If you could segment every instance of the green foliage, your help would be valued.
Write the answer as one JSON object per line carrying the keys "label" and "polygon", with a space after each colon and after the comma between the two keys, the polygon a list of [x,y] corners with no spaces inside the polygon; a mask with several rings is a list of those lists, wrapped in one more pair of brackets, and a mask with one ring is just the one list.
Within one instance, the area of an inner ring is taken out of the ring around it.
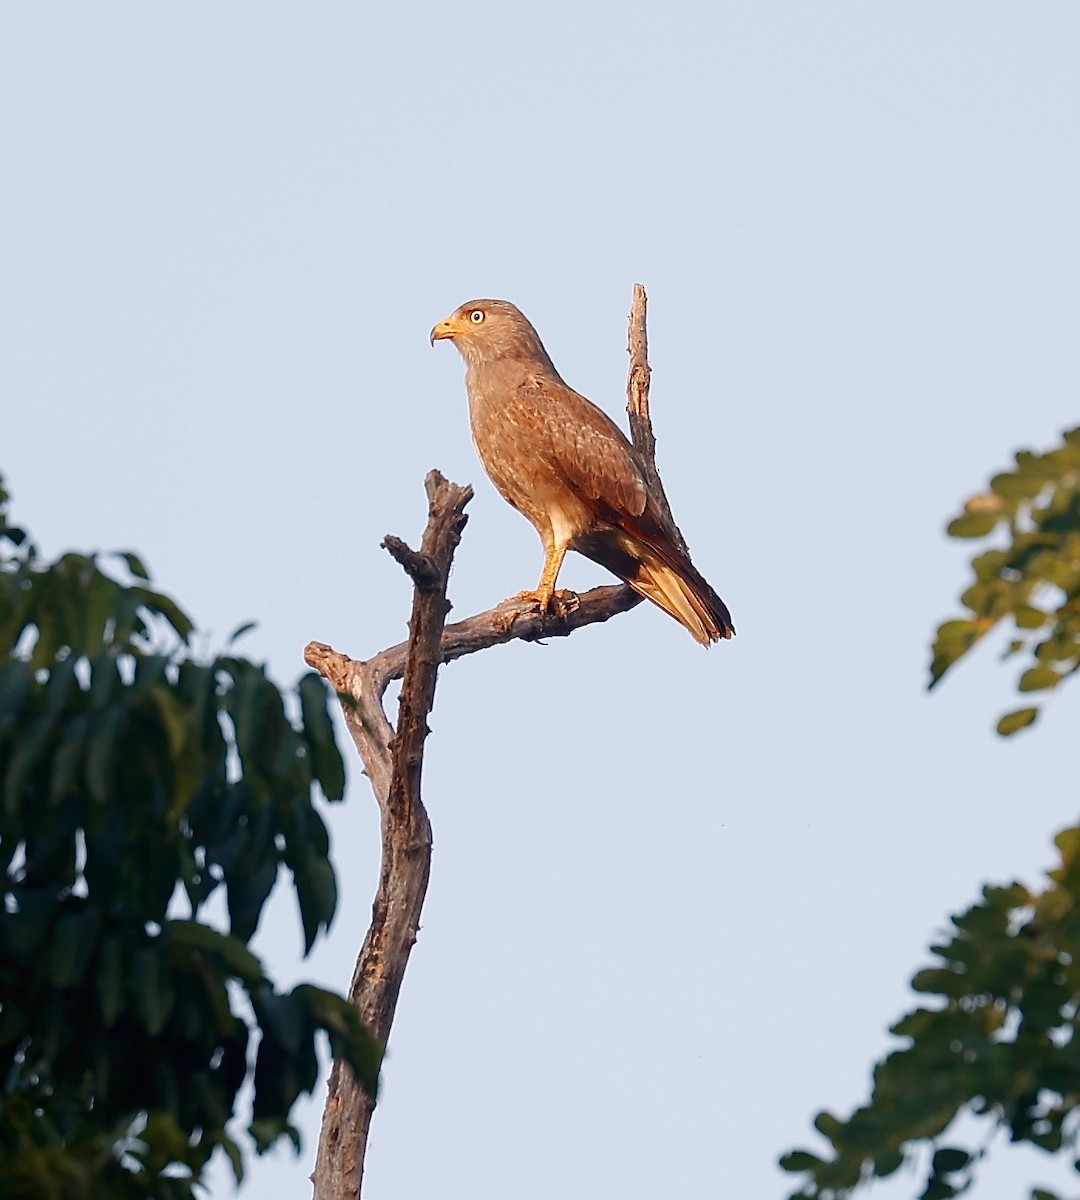
{"label": "green foliage", "polygon": [[[1080,667],[1080,427],[1066,432],[1060,446],[1044,454],[1018,451],[1015,469],[993,476],[989,492],[968,499],[964,512],[946,527],[951,537],[970,539],[996,536],[997,543],[972,558],[974,579],[960,597],[969,614],[963,618],[947,620],[939,627],[932,651],[929,686],[933,687],[983,636],[1003,621],[1011,621],[1016,633],[1005,656],[1024,654],[1029,660],[1017,683],[1021,693],[1051,691]],[[996,731],[1006,737],[1032,724],[1040,709],[1027,707],[1003,716]]]}
{"label": "green foliage", "polygon": [[[1035,894],[1020,884],[984,888],[981,901],[953,918],[949,937],[930,949],[936,960],[913,977],[912,988],[929,1000],[892,1026],[891,1032],[905,1042],[875,1067],[871,1098],[845,1121],[823,1111],[813,1123],[828,1145],[822,1153],[796,1149],[780,1159],[782,1168],[804,1178],[791,1200],[839,1200],[866,1183],[892,1174],[906,1162],[925,1176],[918,1200],[947,1200],[969,1190],[986,1145],[963,1148],[942,1141],[961,1113],[981,1117],[988,1133],[1004,1127],[1014,1142],[1025,1142],[1052,1153],[1068,1153],[1079,1171],[1080,1095],[1080,829],[1078,825],[1057,835],[1060,863],[1043,891]],[[977,538],[1004,531],[1008,544],[981,552],[972,561],[976,579],[961,597],[971,616],[942,623],[933,646],[931,687],[999,621],[1012,619],[1018,635],[1008,653],[1029,652],[1031,659],[1018,680],[1021,693],[1051,690],[1080,666],[1080,428],[1066,432],[1062,446],[1046,454],[1017,453],[1017,469],[993,477],[990,494],[974,497],[947,530],[954,537]],[[1033,723],[1040,709],[1030,706],[1002,716],[996,730],[1005,737]],[[1052,1193],[1034,1188],[1030,1200],[1058,1200]]]}
{"label": "green foliage", "polygon": [[895,1024],[891,1031],[907,1043],[877,1064],[870,1101],[843,1121],[823,1112],[814,1123],[830,1145],[822,1156],[799,1150],[781,1160],[783,1168],[808,1177],[794,1197],[836,1200],[868,1180],[889,1175],[907,1159],[917,1162],[918,1145],[929,1142],[936,1147],[920,1199],[941,1200],[962,1193],[984,1151],[978,1148],[964,1149],[939,1143],[960,1111],[969,1111],[1007,1129],[1013,1141],[1074,1154],[1080,1104],[1080,826],[1057,836],[1062,865],[1050,874],[1050,885],[1037,896],[1018,884],[984,890],[981,901],[952,919],[951,936],[931,949],[936,961],[915,975],[911,986],[930,1001]]}
{"label": "green foliage", "polygon": [[[289,878],[297,899],[306,950],[330,924],[337,900],[326,829],[313,802],[317,786],[332,801],[342,797],[345,776],[327,710],[328,693],[317,675],[302,679],[292,721],[283,696],[258,665],[230,654],[201,662],[192,651],[192,622],[172,600],[150,588],[147,570],[134,554],[113,555],[114,574],[94,556],[71,554],[45,564],[23,531],[7,523],[7,495],[0,487],[0,862],[4,902],[0,920],[0,1193],[13,1199],[152,1197],[187,1200],[213,1149],[222,1146],[240,1179],[244,1157],[231,1127],[239,1087],[254,1074],[253,1141],[261,1149],[294,1132],[288,1120],[292,1104],[316,1083],[316,1035],[322,1033],[374,1093],[380,1054],[345,999],[307,984],[279,993],[248,945],[276,881]],[[199,919],[215,894],[225,898],[227,933]]]}

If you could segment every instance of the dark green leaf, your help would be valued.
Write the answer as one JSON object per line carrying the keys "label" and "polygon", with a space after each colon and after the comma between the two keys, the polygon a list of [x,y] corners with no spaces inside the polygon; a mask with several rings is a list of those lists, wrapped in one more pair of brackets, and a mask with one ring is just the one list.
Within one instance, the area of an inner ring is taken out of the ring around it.
{"label": "dark green leaf", "polygon": [[326,1031],[329,1036],[334,1057],[347,1060],[370,1097],[377,1097],[379,1072],[383,1056],[383,1047],[378,1044],[361,1021],[357,1009],[345,999],[324,989],[304,984],[295,988],[292,995],[306,1006],[312,1023]]}
{"label": "dark green leaf", "polygon": [[826,1111],[820,1111],[814,1119],[814,1126],[821,1134],[831,1141],[835,1141],[836,1137],[840,1135],[842,1127],[838,1118]]}
{"label": "dark green leaf", "polygon": [[253,621],[249,621],[242,624],[235,629],[230,635],[225,644],[230,648],[243,636],[257,627],[257,623]]}
{"label": "dark green leaf", "polygon": [[131,551],[125,551],[116,553],[123,560],[132,576],[143,581],[149,581],[150,575],[141,558]]}
{"label": "dark green leaf", "polygon": [[264,1153],[268,1150],[282,1137],[286,1137],[292,1142],[295,1152],[299,1155],[301,1148],[301,1143],[298,1131],[285,1120],[267,1117],[253,1120],[249,1127],[249,1132],[255,1142],[259,1154]]}
{"label": "dark green leaf", "polygon": [[264,905],[277,879],[279,868],[278,858],[274,855],[261,862],[250,865],[247,860],[241,864],[239,869],[230,871],[227,877],[227,894],[231,932],[246,943],[254,934]]}
{"label": "dark green leaf", "polygon": [[120,708],[112,708],[103,714],[93,727],[86,764],[86,777],[91,797],[100,803],[105,803],[109,798],[115,783],[114,769],[116,752],[126,724],[127,714]]}
{"label": "dark green leaf", "polygon": [[160,938],[155,943],[141,949],[135,956],[129,987],[135,1011],[151,1036],[156,1037],[164,1028],[173,1009],[175,997],[171,966],[164,953]]}
{"label": "dark green leaf", "polygon": [[141,589],[137,593],[142,604],[153,614],[166,620],[179,637],[186,641],[194,629],[193,623],[187,615],[171,598],[148,589]]}
{"label": "dark green leaf", "polygon": [[940,1174],[947,1174],[959,1171],[968,1166],[971,1161],[971,1155],[965,1151],[953,1148],[942,1148],[935,1153],[932,1162],[933,1171]]}
{"label": "dark green leaf", "polygon": [[292,994],[281,994],[264,987],[253,993],[251,998],[262,1028],[270,1033],[287,1052],[296,1053],[300,1048],[306,1029],[304,1008],[299,997]]}
{"label": "dark green leaf", "polygon": [[905,1160],[902,1151],[898,1149],[888,1149],[878,1152],[875,1161],[874,1174],[879,1178],[885,1178],[893,1174],[903,1165]]}
{"label": "dark green leaf", "polygon": [[304,731],[313,762],[313,772],[328,799],[339,800],[344,796],[345,777],[344,765],[336,743],[333,727],[328,708],[329,692],[322,678],[312,671],[299,681],[298,689],[301,701]]}
{"label": "dark green leaf", "polygon": [[228,1158],[236,1184],[240,1186],[244,1177],[244,1169],[242,1153],[236,1142],[229,1136],[223,1134],[217,1139],[217,1143],[222,1149]]}
{"label": "dark green leaf", "polygon": [[113,1026],[122,1010],[124,993],[124,964],[121,944],[116,937],[107,937],[102,946],[98,966],[98,977],[97,981],[99,1001],[103,1024],[107,1027]]}
{"label": "dark green leaf", "polygon": [[336,882],[332,866],[326,860],[312,859],[294,876],[305,939],[305,954],[311,949],[321,929],[329,926],[335,912],[337,896]]}
{"label": "dark green leaf", "polygon": [[913,990],[921,993],[954,996],[959,994],[964,988],[964,979],[958,972],[935,968],[929,968],[918,972],[913,978],[911,984]]}
{"label": "dark green leaf", "polygon": [[213,955],[230,973],[249,986],[259,986],[264,978],[261,962],[240,940],[197,922],[188,920],[170,920],[165,928],[176,945]]}
{"label": "dark green leaf", "polygon": [[50,939],[49,967],[51,980],[57,987],[66,988],[74,986],[82,981],[91,958],[97,949],[102,924],[100,911],[93,907],[84,907],[81,911],[64,915],[59,918]]}
{"label": "dark green leaf", "polygon": [[817,1156],[805,1150],[795,1150],[783,1156],[779,1161],[779,1165],[782,1170],[793,1173],[813,1171],[822,1165],[822,1160]]}

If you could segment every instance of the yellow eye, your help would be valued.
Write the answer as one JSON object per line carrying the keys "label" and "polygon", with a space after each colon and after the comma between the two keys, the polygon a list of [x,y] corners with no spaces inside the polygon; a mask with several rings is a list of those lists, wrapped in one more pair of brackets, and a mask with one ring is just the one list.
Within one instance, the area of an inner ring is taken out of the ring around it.
{"label": "yellow eye", "polygon": [[483,322],[485,318],[485,313],[481,310],[477,309],[470,312],[470,320],[475,324],[479,324]]}

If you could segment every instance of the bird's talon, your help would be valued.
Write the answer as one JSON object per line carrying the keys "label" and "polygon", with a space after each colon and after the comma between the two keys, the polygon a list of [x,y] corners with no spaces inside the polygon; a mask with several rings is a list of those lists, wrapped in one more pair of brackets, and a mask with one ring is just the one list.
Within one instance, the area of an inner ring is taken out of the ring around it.
{"label": "bird's talon", "polygon": [[579,606],[579,597],[577,593],[569,589],[565,589],[554,593],[553,599],[559,610],[559,615],[564,617],[577,610]]}
{"label": "bird's talon", "polygon": [[536,607],[542,622],[546,619],[563,620],[579,606],[579,599],[577,593],[566,589],[548,593],[537,590],[528,590],[517,593],[507,603],[523,603]]}
{"label": "bird's talon", "polygon": [[518,602],[536,605],[542,611],[545,609],[550,598],[540,591],[534,590],[525,590],[515,594],[511,599],[512,602]]}

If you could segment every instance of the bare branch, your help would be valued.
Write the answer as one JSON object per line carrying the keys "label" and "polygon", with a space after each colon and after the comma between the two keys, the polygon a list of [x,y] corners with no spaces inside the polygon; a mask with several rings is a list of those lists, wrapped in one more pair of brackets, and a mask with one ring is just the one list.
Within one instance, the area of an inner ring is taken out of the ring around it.
{"label": "bare branch", "polygon": [[[421,769],[428,714],[432,706],[447,604],[446,590],[451,564],[466,518],[463,512],[473,490],[450,483],[435,471],[426,480],[430,512],[419,555],[409,550],[402,563],[416,582],[403,675],[397,732],[392,734],[380,702],[385,688],[376,687],[368,664],[357,664],[319,644],[309,645],[304,657],[352,701],[342,705],[380,806],[383,850],[382,868],[370,926],[348,993],[372,1035],[386,1043],[409,954],[415,941],[430,871],[431,827],[420,796]],[[375,1101],[366,1095],[347,1064],[339,1059],[332,1070],[313,1180],[316,1200],[355,1200],[359,1195],[366,1142]]]}
{"label": "bare branch", "polygon": [[636,282],[629,321],[628,350],[631,360],[627,384],[627,407],[632,441],[644,464],[648,486],[678,544],[685,553],[689,555],[687,544],[674,520],[671,509],[656,463],[656,441],[651,420],[649,401],[651,370],[648,362],[647,315],[647,298],[644,286]]}
{"label": "bare branch", "polygon": [[649,403],[651,369],[648,363],[647,314],[647,296],[643,285],[635,283],[632,306],[628,326],[628,352],[631,359],[627,383],[627,407],[633,444],[648,466],[655,470],[655,438],[652,431]]}
{"label": "bare branch", "polygon": [[[465,620],[448,625],[444,629],[440,648],[441,662],[446,662],[515,640],[534,641],[565,636],[588,625],[605,621],[636,606],[643,598],[624,584],[601,586],[580,594],[558,592],[559,611],[540,615],[535,602],[512,599]],[[380,696],[389,683],[402,677],[408,644],[404,642],[383,650],[366,663],[357,665],[367,668]]]}
{"label": "bare branch", "polygon": [[438,580],[438,572],[434,563],[424,555],[413,550],[402,540],[392,535],[387,535],[381,544],[405,570],[418,588],[430,589],[436,585]]}
{"label": "bare branch", "polygon": [[324,676],[338,694],[348,730],[352,737],[378,802],[383,805],[388,797],[392,770],[391,747],[394,732],[381,703],[386,684],[379,686],[368,663],[353,660],[323,643],[312,642],[304,649],[305,662]]}

